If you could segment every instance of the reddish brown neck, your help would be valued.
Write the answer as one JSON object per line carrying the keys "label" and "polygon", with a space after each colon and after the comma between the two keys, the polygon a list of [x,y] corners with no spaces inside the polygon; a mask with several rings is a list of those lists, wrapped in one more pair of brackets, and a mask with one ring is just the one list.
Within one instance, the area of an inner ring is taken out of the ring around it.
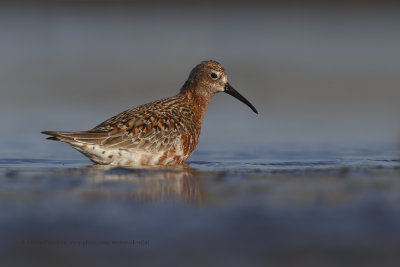
{"label": "reddish brown neck", "polygon": [[212,96],[209,95],[205,93],[200,93],[203,91],[200,89],[196,89],[196,87],[187,87],[182,89],[180,94],[188,101],[188,105],[192,111],[193,113],[193,117],[194,121],[198,127],[201,127],[208,105],[212,97]]}

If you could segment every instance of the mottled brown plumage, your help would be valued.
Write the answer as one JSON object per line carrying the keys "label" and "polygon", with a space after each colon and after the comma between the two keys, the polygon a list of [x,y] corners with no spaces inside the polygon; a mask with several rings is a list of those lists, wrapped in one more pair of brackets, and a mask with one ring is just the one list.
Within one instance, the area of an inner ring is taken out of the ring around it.
{"label": "mottled brown plumage", "polygon": [[125,111],[107,120],[88,131],[74,132],[44,131],[44,134],[52,135],[48,139],[66,142],[96,163],[118,165],[169,165],[182,164],[188,159],[195,149],[199,140],[203,119],[209,102],[214,94],[218,92],[227,92],[248,105],[257,113],[254,107],[242,96],[233,89],[227,82],[226,74],[224,69],[217,61],[203,61],[192,70],[187,81],[185,82],[178,95],[148,103]]}

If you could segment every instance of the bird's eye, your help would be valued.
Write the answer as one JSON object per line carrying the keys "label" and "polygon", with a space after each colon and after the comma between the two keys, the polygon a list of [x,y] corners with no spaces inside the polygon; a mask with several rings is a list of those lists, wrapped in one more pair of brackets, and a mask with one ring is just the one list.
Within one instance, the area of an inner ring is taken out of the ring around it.
{"label": "bird's eye", "polygon": [[218,75],[216,73],[212,72],[210,75],[212,79],[213,78],[215,81],[218,77]]}

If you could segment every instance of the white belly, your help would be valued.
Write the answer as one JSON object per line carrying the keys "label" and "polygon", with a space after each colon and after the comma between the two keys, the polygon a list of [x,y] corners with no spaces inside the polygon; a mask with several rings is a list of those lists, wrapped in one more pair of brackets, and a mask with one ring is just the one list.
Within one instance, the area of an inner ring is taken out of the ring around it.
{"label": "white belly", "polygon": [[94,162],[100,164],[130,166],[172,165],[181,163],[186,160],[184,157],[182,149],[174,149],[172,153],[172,151],[161,151],[149,152],[144,150],[132,149],[111,149],[98,145],[93,145],[71,144],[72,148],[73,147],[88,157]]}

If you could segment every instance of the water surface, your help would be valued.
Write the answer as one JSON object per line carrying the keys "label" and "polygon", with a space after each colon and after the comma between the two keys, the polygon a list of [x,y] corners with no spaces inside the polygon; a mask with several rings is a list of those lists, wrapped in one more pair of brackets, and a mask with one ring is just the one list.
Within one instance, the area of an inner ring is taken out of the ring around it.
{"label": "water surface", "polygon": [[370,266],[384,261],[393,266],[399,260],[398,247],[400,240],[400,161],[395,152],[386,151],[348,150],[331,148],[317,149],[248,146],[246,153],[233,149],[218,152],[214,149],[200,149],[185,166],[166,168],[112,168],[95,165],[84,159],[69,160],[29,159],[0,159],[0,226],[3,231],[0,246],[9,255],[1,261],[23,264],[30,263],[36,265],[62,262],[66,265],[78,262],[83,263],[91,256],[90,262],[102,265],[110,256],[117,265],[130,260],[140,264],[161,264],[166,261],[172,264],[216,265],[220,264],[265,266],[266,262],[286,266],[301,262],[305,266],[320,266],[327,262],[332,264]]}

